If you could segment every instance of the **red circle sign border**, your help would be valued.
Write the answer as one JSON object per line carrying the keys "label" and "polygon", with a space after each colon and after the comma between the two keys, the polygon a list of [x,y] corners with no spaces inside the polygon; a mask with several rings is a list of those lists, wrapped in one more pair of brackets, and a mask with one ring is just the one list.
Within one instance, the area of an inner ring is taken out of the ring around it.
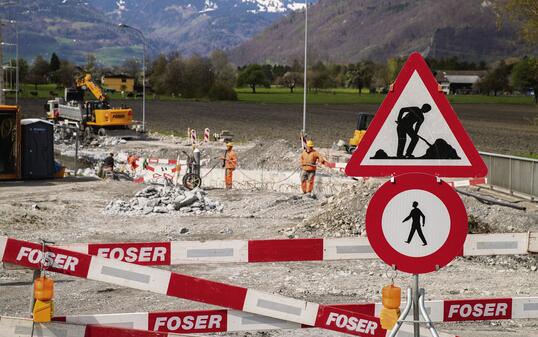
{"label": "red circle sign border", "polygon": [[[393,177],[395,181],[388,181],[379,188],[373,196],[368,206],[366,214],[366,229],[368,240],[375,253],[386,263],[390,266],[395,266],[397,270],[413,274],[420,274],[432,272],[447,265],[457,256],[461,256],[468,230],[468,224],[467,213],[462,200],[454,189],[444,181],[438,181],[436,177],[428,174],[418,173],[410,173]],[[432,193],[442,201],[448,209],[450,217],[450,230],[447,240],[439,249],[430,255],[419,257],[407,256],[395,250],[387,241],[382,230],[382,218],[385,208],[393,197],[405,191],[415,189],[423,190]]]}

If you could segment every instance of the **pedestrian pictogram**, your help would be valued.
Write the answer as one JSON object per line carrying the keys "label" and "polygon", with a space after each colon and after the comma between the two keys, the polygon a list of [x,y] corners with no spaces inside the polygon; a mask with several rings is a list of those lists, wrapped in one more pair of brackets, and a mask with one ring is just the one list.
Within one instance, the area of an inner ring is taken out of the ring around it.
{"label": "pedestrian pictogram", "polygon": [[350,176],[389,176],[406,173],[421,172],[444,177],[484,177],[487,173],[487,168],[461,124],[443,92],[439,90],[438,84],[425,61],[419,53],[412,53],[375,116],[363,138],[346,167],[346,174]]}
{"label": "pedestrian pictogram", "polygon": [[366,216],[366,228],[368,239],[375,253],[388,265],[400,271],[415,274],[433,272],[446,265],[462,252],[468,229],[467,216],[463,203],[456,192],[445,182],[431,175],[414,173],[397,176],[390,181],[381,186],[371,199]]}

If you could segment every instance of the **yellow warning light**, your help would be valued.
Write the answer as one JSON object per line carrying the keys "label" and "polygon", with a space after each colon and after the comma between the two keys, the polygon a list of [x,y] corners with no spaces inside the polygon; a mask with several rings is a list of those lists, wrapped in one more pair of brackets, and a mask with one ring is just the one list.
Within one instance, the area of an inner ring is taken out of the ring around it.
{"label": "yellow warning light", "polygon": [[396,324],[400,315],[401,295],[401,289],[393,284],[391,284],[382,288],[382,303],[383,307],[380,314],[380,320],[382,328],[387,330],[391,330]]}

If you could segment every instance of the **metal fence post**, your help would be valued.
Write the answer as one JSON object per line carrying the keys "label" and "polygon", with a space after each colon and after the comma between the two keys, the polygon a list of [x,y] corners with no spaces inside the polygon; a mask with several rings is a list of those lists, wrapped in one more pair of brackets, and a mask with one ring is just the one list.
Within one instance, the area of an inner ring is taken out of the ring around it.
{"label": "metal fence post", "polygon": [[510,194],[513,194],[512,183],[512,160],[513,159],[509,158],[509,188]]}
{"label": "metal fence post", "polygon": [[531,200],[534,201],[534,172],[535,172],[534,168],[536,167],[536,163],[532,163],[531,176]]}
{"label": "metal fence post", "polygon": [[490,173],[490,180],[489,184],[492,190],[494,189],[494,178],[493,180],[494,174],[493,175],[494,169],[494,158],[493,156],[489,156],[490,166],[489,175]]}

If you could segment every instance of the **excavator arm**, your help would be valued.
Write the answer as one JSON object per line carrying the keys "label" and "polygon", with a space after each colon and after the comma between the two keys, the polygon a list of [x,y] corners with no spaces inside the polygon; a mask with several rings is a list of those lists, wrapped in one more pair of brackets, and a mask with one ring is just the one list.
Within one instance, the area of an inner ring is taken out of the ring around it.
{"label": "excavator arm", "polygon": [[80,87],[84,87],[86,88],[94,95],[97,100],[102,101],[106,101],[109,99],[108,98],[98,86],[93,82],[91,74],[86,74],[86,75],[76,80],[77,87],[82,88]]}

